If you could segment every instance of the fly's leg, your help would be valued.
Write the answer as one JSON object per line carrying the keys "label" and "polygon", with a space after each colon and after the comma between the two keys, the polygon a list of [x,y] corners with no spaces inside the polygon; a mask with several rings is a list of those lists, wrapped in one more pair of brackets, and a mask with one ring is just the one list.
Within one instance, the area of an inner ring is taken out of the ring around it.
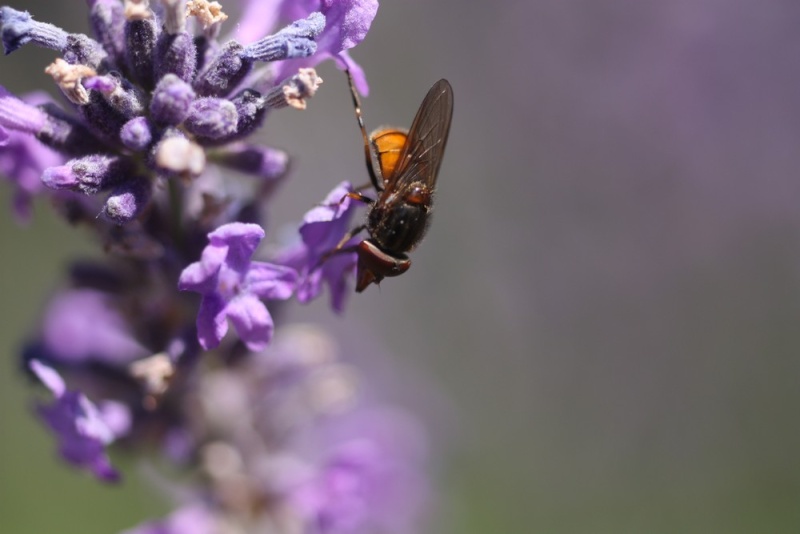
{"label": "fly's leg", "polygon": [[361,131],[364,147],[366,167],[373,187],[378,191],[383,191],[382,176],[379,176],[380,172],[376,170],[371,148],[371,143],[368,135],[366,131],[361,112],[361,105],[359,97],[353,81],[352,75],[348,69],[345,71],[347,76],[358,123]]}
{"label": "fly's leg", "polygon": [[345,198],[350,198],[357,201],[362,202],[368,205],[374,204],[375,200],[369,197],[368,197],[357,191],[352,191],[343,196],[341,202],[343,202]]}
{"label": "fly's leg", "polygon": [[357,234],[367,228],[366,225],[362,224],[348,231],[334,248],[324,253],[320,258],[315,266],[312,270],[315,270],[323,265],[325,261],[326,261],[335,255],[346,253],[355,252],[359,245],[353,245],[346,247],[344,245]]}

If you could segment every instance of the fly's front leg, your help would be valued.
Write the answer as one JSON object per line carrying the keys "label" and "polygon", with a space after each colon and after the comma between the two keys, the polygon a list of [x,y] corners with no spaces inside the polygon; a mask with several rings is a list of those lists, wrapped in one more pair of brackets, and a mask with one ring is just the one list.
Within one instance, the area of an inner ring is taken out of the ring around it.
{"label": "fly's front leg", "polygon": [[370,205],[374,204],[375,200],[369,197],[368,197],[357,191],[348,192],[348,193],[342,197],[342,203],[345,198],[350,198],[357,201]]}
{"label": "fly's front leg", "polygon": [[320,267],[329,259],[334,255],[346,253],[355,252],[358,246],[354,245],[347,247],[344,246],[347,242],[357,234],[366,229],[366,225],[362,224],[348,231],[334,248],[324,253],[320,258],[314,268],[314,270]]}
{"label": "fly's front leg", "polygon": [[372,186],[378,191],[383,191],[383,180],[379,170],[376,172],[376,166],[373,158],[370,139],[366,131],[361,112],[361,105],[359,97],[353,81],[352,75],[349,69],[345,70],[348,80],[357,119],[362,136],[364,147],[366,165]]}

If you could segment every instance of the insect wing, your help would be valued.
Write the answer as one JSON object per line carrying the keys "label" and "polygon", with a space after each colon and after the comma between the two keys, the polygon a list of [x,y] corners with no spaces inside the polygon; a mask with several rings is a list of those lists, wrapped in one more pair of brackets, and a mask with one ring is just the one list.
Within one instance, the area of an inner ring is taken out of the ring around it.
{"label": "insect wing", "polygon": [[453,108],[453,89],[447,80],[441,79],[432,86],[423,101],[416,115],[408,134],[408,138],[392,175],[386,179],[388,189],[398,188],[416,181],[421,181],[432,188],[435,183],[444,152],[451,123]]}

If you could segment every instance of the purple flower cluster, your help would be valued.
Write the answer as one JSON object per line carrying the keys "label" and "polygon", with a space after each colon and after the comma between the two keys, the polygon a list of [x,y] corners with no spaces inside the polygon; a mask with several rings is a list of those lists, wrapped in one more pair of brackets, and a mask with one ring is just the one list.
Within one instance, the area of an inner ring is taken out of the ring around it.
{"label": "purple flower cluster", "polygon": [[346,52],[363,40],[377,11],[377,0],[249,1],[233,39],[219,40],[227,16],[219,3],[202,0],[87,0],[93,37],[71,33],[10,7],[0,7],[0,36],[7,54],[29,43],[53,50],[59,55],[46,70],[64,97],[62,106],[39,94],[16,97],[0,86],[0,173],[15,189],[13,210],[21,222],[30,219],[32,198],[46,196],[70,224],[83,226],[96,236],[107,253],[105,259],[74,262],[66,285],[48,304],[39,329],[24,351],[25,367],[53,396],[36,410],[57,439],[61,457],[106,482],[122,478],[112,463],[116,442],[132,453],[153,451],[198,477],[176,497],[179,507],[169,517],[134,528],[129,534],[228,532],[324,533],[409,532],[415,529],[426,500],[424,435],[413,419],[396,408],[368,403],[358,395],[365,377],[338,355],[335,341],[316,327],[282,323],[283,300],[309,302],[328,286],[334,310],[341,313],[355,266],[354,253],[329,254],[349,232],[355,207],[344,181],[304,216],[294,244],[277,245],[271,257],[259,258],[258,246],[267,236],[261,224],[278,182],[288,174],[288,154],[248,139],[262,126],[271,110],[286,107],[303,110],[322,82],[312,67],[327,58],[352,71],[360,91],[367,92],[366,77]]}

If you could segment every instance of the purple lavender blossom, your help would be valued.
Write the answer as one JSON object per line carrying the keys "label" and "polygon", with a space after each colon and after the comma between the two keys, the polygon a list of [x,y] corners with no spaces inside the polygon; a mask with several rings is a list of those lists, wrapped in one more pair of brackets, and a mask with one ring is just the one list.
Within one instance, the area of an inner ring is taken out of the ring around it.
{"label": "purple lavender blossom", "polygon": [[[366,526],[385,532],[404,532],[413,527],[413,520],[406,524],[399,517],[419,517],[420,513],[418,509],[422,489],[402,464],[367,433],[357,439],[341,445],[320,466],[315,475],[302,483],[291,494],[291,501],[300,511],[311,531],[322,533],[364,532],[369,530]],[[400,505],[405,509],[406,514],[398,514]],[[403,524],[404,529],[397,529],[397,523]]]}
{"label": "purple lavender blossom", "polygon": [[[15,191],[13,201],[14,215],[20,223],[30,221],[32,200],[45,189],[40,177],[45,168],[63,163],[64,158],[32,136],[25,134],[10,126],[6,129],[0,126],[0,174],[13,184]],[[50,99],[43,91],[25,95],[19,100],[13,97],[0,87],[0,125],[5,123],[8,127],[8,121],[15,121],[18,126],[39,129],[43,127],[44,118],[34,106],[50,103]],[[30,108],[35,112],[27,116],[25,114]],[[18,102],[25,107],[18,108]],[[16,112],[17,108],[24,113]]]}
{"label": "purple lavender blossom", "polygon": [[315,475],[305,480],[291,492],[290,500],[301,510],[312,531],[328,533],[359,532],[412,532],[418,529],[418,522],[425,514],[430,501],[429,488],[421,473],[428,456],[427,440],[418,422],[400,409],[381,405],[368,407],[358,406],[327,426],[321,426],[324,436],[319,442],[328,444],[327,449],[321,454]]}
{"label": "purple lavender blossom", "polygon": [[150,522],[125,531],[120,534],[218,534],[220,531],[215,516],[203,503],[191,503],[175,511],[163,520]]}
{"label": "purple lavender blossom", "polygon": [[[349,68],[353,76],[356,87],[361,94],[368,95],[369,88],[363,70],[349,55],[347,51],[363,41],[377,12],[378,0],[304,0],[300,1],[272,0],[273,10],[265,9],[265,2],[258,0],[249,0],[246,4],[242,23],[236,28],[235,37],[242,42],[250,42],[267,32],[272,31],[277,20],[296,20],[318,10],[325,15],[327,22],[325,28],[317,39],[317,53],[307,59],[283,62],[277,67],[276,80],[284,79],[298,68],[306,66],[314,66],[327,59],[333,59],[340,68]],[[262,15],[266,11],[268,16]]]}
{"label": "purple lavender blossom", "polygon": [[[321,293],[324,283],[328,284],[331,294],[331,301],[333,309],[338,312],[343,311],[345,298],[349,294],[347,280],[352,274],[356,264],[356,254],[351,252],[328,256],[350,230],[352,216],[357,206],[346,194],[354,190],[349,182],[342,182],[331,191],[323,202],[305,214],[299,230],[301,242],[287,248],[275,258],[276,262],[293,267],[299,274],[299,281],[296,292],[298,300],[304,303],[314,299]],[[343,247],[354,244],[359,238],[354,238]]]}
{"label": "purple lavender blossom", "polygon": [[55,401],[49,405],[39,405],[38,410],[39,414],[57,436],[60,444],[59,451],[64,459],[75,466],[88,469],[101,480],[112,482],[119,479],[119,474],[112,466],[105,452],[105,447],[121,436],[125,435],[130,429],[130,414],[124,405],[109,401],[97,406],[79,392],[67,390],[65,383],[55,370],[36,360],[31,360],[30,368],[55,397]]}
{"label": "purple lavender blossom", "polygon": [[30,221],[32,199],[41,193],[45,188],[40,178],[45,168],[59,164],[64,160],[61,156],[32,137],[9,130],[7,139],[5,144],[0,144],[0,174],[7,178],[15,187],[15,192],[13,202],[14,213],[18,221],[25,222]]}
{"label": "purple lavender blossom", "polygon": [[50,301],[42,322],[42,340],[50,356],[61,363],[75,364],[95,361],[115,365],[124,365],[147,355],[148,351],[136,340],[131,332],[124,316],[115,306],[112,296],[97,290],[85,289],[76,289],[61,293]]}
{"label": "purple lavender blossom", "polygon": [[227,331],[229,320],[250,350],[262,350],[269,342],[272,337],[274,325],[268,310],[260,299],[288,299],[294,291],[297,275],[293,269],[263,262],[251,261],[251,257],[264,235],[264,231],[256,224],[230,223],[219,228],[208,235],[209,243],[203,251],[201,260],[186,267],[181,274],[178,286],[181,290],[198,292],[203,296],[197,320],[198,338],[202,347],[207,350],[218,346]]}

